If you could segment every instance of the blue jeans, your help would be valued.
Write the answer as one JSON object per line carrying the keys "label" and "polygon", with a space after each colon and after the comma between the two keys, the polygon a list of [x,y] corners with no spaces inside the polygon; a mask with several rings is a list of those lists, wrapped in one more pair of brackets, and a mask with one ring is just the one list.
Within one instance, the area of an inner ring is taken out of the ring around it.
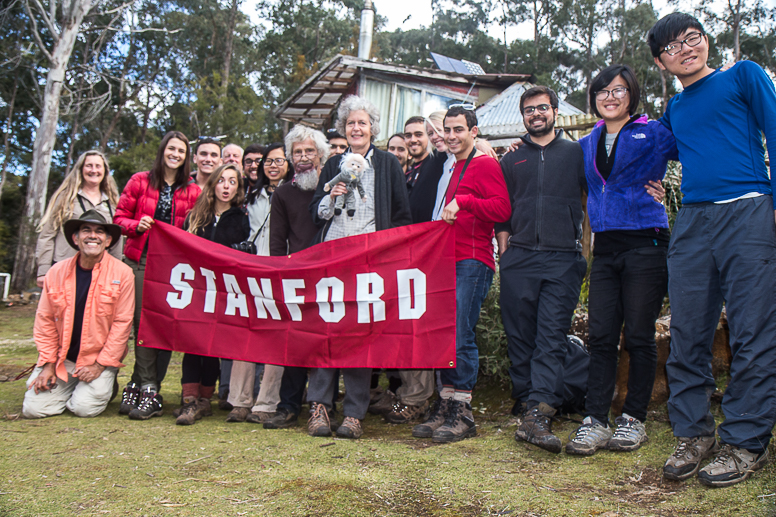
{"label": "blue jeans", "polygon": [[474,259],[468,259],[457,262],[456,267],[456,369],[441,369],[441,378],[443,386],[451,386],[458,391],[471,391],[476,383],[479,364],[478,350],[475,339],[475,327],[479,319],[480,311],[493,280],[493,272],[486,264]]}

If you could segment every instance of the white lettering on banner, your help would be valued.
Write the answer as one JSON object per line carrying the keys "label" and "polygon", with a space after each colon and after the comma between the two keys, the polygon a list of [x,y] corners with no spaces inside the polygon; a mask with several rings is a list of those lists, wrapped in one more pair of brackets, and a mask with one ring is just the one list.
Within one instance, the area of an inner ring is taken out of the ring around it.
{"label": "white lettering on banner", "polygon": [[385,303],[380,298],[384,293],[384,281],[376,272],[356,274],[357,280],[356,298],[358,307],[358,323],[370,323],[370,304],[372,307],[375,322],[385,320]]}
{"label": "white lettering on banner", "polygon": [[292,321],[302,321],[302,314],[299,305],[304,303],[304,295],[297,295],[296,290],[305,288],[304,280],[300,279],[282,279],[283,292],[285,304],[291,316]]}
{"label": "white lettering on banner", "polygon": [[[396,270],[399,320],[418,320],[425,314],[427,307],[427,275],[419,269]],[[365,324],[386,320],[385,302],[381,299],[385,291],[384,280],[377,272],[356,273],[356,299],[358,310],[358,323]],[[337,277],[326,277],[317,282],[315,300],[318,304],[320,318],[327,323],[338,323],[346,316],[345,283]],[[188,281],[196,280],[196,272],[190,264],[180,263],[171,269],[170,286],[175,290],[167,293],[166,302],[173,309],[184,309],[192,303],[194,289]],[[282,320],[274,297],[271,280],[267,278],[255,279],[248,276],[247,283],[256,308],[256,317],[267,320],[268,314],[275,320]],[[240,317],[250,318],[247,297],[243,292],[235,275],[223,273],[222,277],[226,296],[225,314],[233,316],[239,312]],[[281,279],[283,300],[277,300],[285,304],[292,321],[302,321],[302,312],[300,306],[305,303],[304,293],[297,293],[305,288],[305,279]],[[203,311],[207,313],[215,313],[217,298],[216,274],[209,269],[199,268],[205,280],[206,287]]]}
{"label": "white lettering on banner", "polygon": [[[328,277],[320,280],[316,285],[316,300],[319,306],[319,314],[324,322],[331,323],[336,323],[342,320],[345,315],[344,292],[344,283],[339,279],[335,277]],[[331,305],[329,302],[329,294],[331,291]]]}
{"label": "white lettering on banner", "polygon": [[194,280],[195,276],[195,272],[189,264],[179,263],[172,269],[170,279],[170,284],[177,292],[168,292],[166,298],[168,305],[174,309],[183,309],[191,303],[194,289],[184,280]]}
{"label": "white lettering on banner", "polygon": [[234,275],[228,274],[223,274],[224,283],[227,291],[227,304],[225,312],[226,315],[235,315],[237,309],[239,309],[240,316],[245,318],[249,317],[246,296],[242,292],[238,283]]}
{"label": "white lettering on banner", "polygon": [[260,279],[261,283],[261,289],[254,278],[249,277],[248,282],[251,294],[254,296],[255,304],[257,312],[257,316],[262,319],[266,319],[268,310],[273,320],[281,320],[280,314],[274,301],[270,279],[264,278]]}
{"label": "white lettering on banner", "polygon": [[200,268],[201,273],[205,278],[207,287],[205,301],[204,312],[209,313],[215,313],[215,307],[217,291],[215,281],[215,273],[212,271],[204,268]]}
{"label": "white lettering on banner", "polygon": [[418,268],[405,270],[397,270],[397,279],[399,310],[399,320],[419,319],[426,311],[426,275]]}

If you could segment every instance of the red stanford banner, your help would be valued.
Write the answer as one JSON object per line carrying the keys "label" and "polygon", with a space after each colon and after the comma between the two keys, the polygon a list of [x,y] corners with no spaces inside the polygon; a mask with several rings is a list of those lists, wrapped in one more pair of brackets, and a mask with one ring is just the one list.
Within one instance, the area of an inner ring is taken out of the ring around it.
{"label": "red stanford banner", "polygon": [[293,255],[278,257],[257,257],[213,243],[163,223],[156,223],[151,234],[145,274],[139,344],[143,346],[224,358],[288,366],[316,367],[449,368],[455,365],[455,334],[456,318],[454,228],[443,222],[430,222],[326,242]]}

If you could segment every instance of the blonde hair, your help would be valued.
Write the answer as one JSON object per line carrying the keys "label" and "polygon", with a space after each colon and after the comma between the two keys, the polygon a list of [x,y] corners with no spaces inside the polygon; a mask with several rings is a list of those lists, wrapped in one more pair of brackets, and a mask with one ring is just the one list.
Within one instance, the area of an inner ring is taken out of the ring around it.
{"label": "blonde hair", "polygon": [[189,225],[187,231],[193,234],[211,222],[215,215],[215,188],[225,171],[230,169],[235,171],[238,184],[237,192],[230,202],[232,207],[241,205],[245,199],[243,178],[240,167],[236,164],[230,163],[219,166],[210,176],[189,215]]}
{"label": "blonde hair", "polygon": [[60,186],[52,196],[42,219],[36,231],[40,232],[45,224],[52,223],[57,230],[73,215],[73,211],[77,196],[83,185],[83,168],[86,158],[90,156],[98,156],[102,159],[104,168],[104,176],[100,184],[100,191],[107,195],[110,205],[115,209],[119,198],[118,189],[114,179],[111,175],[107,159],[101,151],[91,150],[80,155],[77,161]]}
{"label": "blonde hair", "polygon": [[443,126],[444,120],[445,114],[446,116],[446,111],[436,111],[429,114],[426,118],[427,122],[431,125],[433,130],[440,136],[443,136],[437,129],[434,123],[438,123]]}

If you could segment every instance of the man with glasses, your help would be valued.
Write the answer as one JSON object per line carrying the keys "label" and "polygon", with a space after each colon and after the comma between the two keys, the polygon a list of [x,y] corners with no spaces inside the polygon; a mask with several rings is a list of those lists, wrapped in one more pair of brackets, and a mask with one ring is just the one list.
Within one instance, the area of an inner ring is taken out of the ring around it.
{"label": "man with glasses", "polygon": [[197,169],[191,176],[203,191],[206,183],[212,173],[222,164],[221,151],[221,145],[218,139],[210,137],[199,137],[194,148],[193,153],[192,160]]}
{"label": "man with glasses", "polygon": [[521,98],[520,107],[527,133],[518,149],[505,155],[501,163],[511,202],[512,215],[510,220],[495,227],[500,257],[502,323],[508,339],[508,352],[512,365],[509,370],[513,386],[512,396],[516,401],[512,414],[522,413],[522,419],[514,439],[528,442],[554,453],[561,452],[561,440],[552,433],[550,421],[563,401],[563,367],[567,344],[567,334],[579,296],[587,264],[581,252],[583,210],[580,197],[586,189],[583,154],[579,144],[563,138],[563,131],[554,128],[558,110],[558,98],[553,90],[543,85],[526,90]]}
{"label": "man with glasses", "polygon": [[248,185],[246,189],[246,194],[255,188],[256,183],[259,177],[259,165],[265,153],[266,148],[262,145],[254,143],[246,147],[242,161],[243,175],[246,178]]}
{"label": "man with glasses", "polygon": [[[765,135],[770,156],[776,156],[776,93],[773,83],[758,65],[750,61],[739,62],[723,73],[708,66],[709,40],[697,18],[675,12],[658,21],[647,36],[656,66],[675,75],[685,88],[670,100],[661,121],[675,136],[682,166],[683,205],[675,221],[668,253],[669,291],[672,313],[670,354],[666,365],[670,394],[668,408],[673,430],[679,442],[673,455],[665,462],[664,477],[683,481],[698,472],[699,481],[713,487],[727,486],[745,480],[768,461],[768,447],[776,417],[776,260],[776,217],[773,192],[776,187],[776,174],[768,176],[761,133]],[[723,303],[726,307],[732,355],[730,380],[721,404],[726,419],[718,426],[719,444],[715,437],[715,421],[710,409],[710,395],[716,388],[711,368],[711,348]],[[713,461],[701,469],[702,460],[713,456]]]}

